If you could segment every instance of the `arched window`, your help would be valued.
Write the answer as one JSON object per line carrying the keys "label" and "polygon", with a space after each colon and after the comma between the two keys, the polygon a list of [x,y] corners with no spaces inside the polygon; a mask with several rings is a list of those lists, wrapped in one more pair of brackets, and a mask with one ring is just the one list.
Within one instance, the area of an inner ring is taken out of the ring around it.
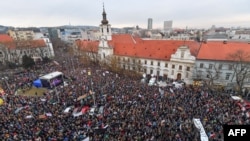
{"label": "arched window", "polygon": [[0,57],[3,57],[3,54],[0,50]]}

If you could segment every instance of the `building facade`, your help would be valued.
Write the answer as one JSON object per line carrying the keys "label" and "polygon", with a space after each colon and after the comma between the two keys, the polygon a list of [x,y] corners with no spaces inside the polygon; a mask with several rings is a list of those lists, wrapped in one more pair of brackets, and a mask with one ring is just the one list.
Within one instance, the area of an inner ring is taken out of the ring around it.
{"label": "building facade", "polygon": [[52,44],[49,39],[50,38],[45,38],[34,40],[19,40],[17,41],[12,39],[9,35],[5,34],[1,34],[0,37],[0,62],[1,64],[5,64],[6,62],[10,62],[14,63],[18,65],[22,63],[22,59],[24,55],[26,55],[31,57],[36,61],[37,59],[41,59],[40,60],[45,57],[51,58],[54,57],[54,52]]}
{"label": "building facade", "polygon": [[[105,12],[103,9],[103,19],[100,26],[100,40],[94,45],[95,51],[93,50],[100,61],[108,62],[108,58],[112,57],[116,59],[118,64],[122,69],[132,70],[151,75],[152,76],[160,76],[169,78],[175,80],[181,80],[188,84],[192,84],[197,81],[203,81],[207,83],[221,85],[225,86],[229,84],[235,83],[238,78],[239,80],[239,73],[237,78],[236,72],[240,70],[246,70],[245,67],[249,68],[249,75],[245,75],[244,85],[249,84],[250,77],[250,63],[248,67],[246,62],[250,62],[250,58],[245,58],[245,62],[241,63],[246,65],[239,67],[239,60],[231,58],[237,53],[244,53],[240,55],[247,57],[250,52],[250,44],[246,43],[238,42],[214,41],[199,42],[191,40],[145,40],[137,36],[134,36],[130,34],[111,34],[111,28],[107,21]],[[83,45],[78,44],[75,48],[83,48]],[[86,50],[86,44],[85,46],[85,52]]]}
{"label": "building facade", "polygon": [[152,18],[148,18],[148,28],[146,29],[151,30],[153,29],[153,19]]}
{"label": "building facade", "polygon": [[168,21],[164,21],[164,25],[163,28],[165,32],[168,32],[172,30],[172,26],[173,22],[172,20]]}
{"label": "building facade", "polygon": [[8,30],[8,32],[7,32],[9,36],[15,40],[33,40],[34,34],[35,33],[31,30],[23,30],[15,29],[13,30]]}

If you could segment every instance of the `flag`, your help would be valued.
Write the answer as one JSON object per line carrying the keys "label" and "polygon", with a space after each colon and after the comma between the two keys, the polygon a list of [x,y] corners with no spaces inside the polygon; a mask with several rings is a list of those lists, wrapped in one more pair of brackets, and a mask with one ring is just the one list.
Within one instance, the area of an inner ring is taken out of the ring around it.
{"label": "flag", "polygon": [[48,117],[52,117],[52,114],[50,113],[46,113],[47,118]]}
{"label": "flag", "polygon": [[88,137],[83,140],[81,141],[89,141],[89,137]]}
{"label": "flag", "polygon": [[170,92],[173,93],[175,92],[170,88]]}
{"label": "flag", "polygon": [[21,107],[17,109],[16,109],[14,113],[16,114],[24,108],[25,107]]}
{"label": "flag", "polygon": [[72,107],[68,107],[62,112],[64,113],[68,113],[71,108]]}
{"label": "flag", "polygon": [[56,65],[60,65],[57,61],[53,61],[54,64]]}

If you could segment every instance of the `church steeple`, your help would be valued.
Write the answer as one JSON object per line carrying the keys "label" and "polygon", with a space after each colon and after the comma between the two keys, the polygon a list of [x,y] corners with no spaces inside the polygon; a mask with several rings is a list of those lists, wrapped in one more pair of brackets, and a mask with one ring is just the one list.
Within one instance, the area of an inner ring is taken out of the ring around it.
{"label": "church steeple", "polygon": [[100,30],[101,36],[100,34],[100,39],[104,39],[110,41],[108,40],[112,40],[112,35],[111,26],[108,21],[106,15],[105,9],[104,6],[104,2],[103,4],[103,10],[102,14],[103,18],[100,25]]}
{"label": "church steeple", "polygon": [[113,55],[113,49],[110,45],[109,47],[109,41],[113,40],[112,39],[112,35],[111,26],[108,21],[106,15],[105,9],[104,6],[104,2],[103,5],[103,10],[102,14],[103,18],[101,22],[99,30],[100,30],[99,43],[98,51],[98,55],[100,58],[100,60],[105,61],[105,58],[109,56]]}
{"label": "church steeple", "polygon": [[103,5],[103,13],[102,14],[103,18],[101,22],[101,23],[105,25],[108,24],[108,21],[106,17],[106,11],[105,13],[104,2]]}

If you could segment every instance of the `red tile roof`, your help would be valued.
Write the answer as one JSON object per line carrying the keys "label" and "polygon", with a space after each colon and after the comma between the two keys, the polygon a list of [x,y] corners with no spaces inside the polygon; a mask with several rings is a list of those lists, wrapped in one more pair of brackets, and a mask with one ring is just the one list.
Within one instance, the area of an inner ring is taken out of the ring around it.
{"label": "red tile roof", "polygon": [[[200,44],[194,41],[169,40],[143,40],[139,37],[133,37],[132,35],[128,34],[114,34],[111,41],[108,41],[109,46],[110,46],[114,48],[114,54],[116,55],[133,57],[142,58],[154,59],[163,60],[170,60],[171,55],[175,53],[178,48],[183,45],[185,45],[189,46],[192,55],[196,56],[200,46]],[[99,41],[86,41],[78,40],[77,39],[76,44],[81,46],[81,49],[85,49],[89,51],[91,50],[95,52],[99,51],[98,50],[98,47]],[[92,49],[87,49],[88,46],[92,47]]]}
{"label": "red tile roof", "polygon": [[0,43],[12,42],[13,40],[9,35],[5,34],[0,34]]}
{"label": "red tile roof", "polygon": [[81,40],[76,40],[76,42],[75,42],[78,47],[81,47],[78,49],[89,52],[93,52],[97,53],[98,51],[98,49],[99,41],[95,41]]}
{"label": "red tile roof", "polygon": [[153,59],[164,60],[170,60],[171,55],[175,53],[178,48],[183,45],[185,45],[189,46],[192,55],[198,54],[197,53],[197,52],[200,46],[200,44],[194,41],[184,41],[186,42],[179,40],[143,40],[138,37],[134,38],[131,35],[127,34],[122,34],[124,35],[117,34],[119,35],[114,35],[112,36],[113,40],[111,41],[111,45],[114,46],[114,54],[117,55],[134,57],[143,58]]}
{"label": "red tile roof", "polygon": [[14,41],[9,35],[5,34],[0,34],[0,44],[2,44],[7,47],[10,48],[15,48],[15,44]]}
{"label": "red tile roof", "polygon": [[224,43],[221,41],[208,41],[210,42],[203,43],[201,46],[200,50],[198,54],[197,59],[206,60],[211,60],[226,61],[230,61],[234,60],[230,57],[229,56],[230,54],[234,54],[238,51],[242,51],[250,54],[250,44],[242,42],[228,42]]}
{"label": "red tile roof", "polygon": [[34,40],[18,41],[14,41],[9,35],[5,34],[0,34],[0,43],[4,44],[7,47],[11,49],[14,49],[18,47],[36,47],[34,48],[39,47],[46,47],[46,45],[44,41],[45,40],[39,39],[41,40]]}
{"label": "red tile roof", "polygon": [[16,42],[17,47],[35,47],[33,48],[40,47],[45,47],[46,45],[44,41],[45,40],[39,39],[41,40],[32,40],[20,41]]}

